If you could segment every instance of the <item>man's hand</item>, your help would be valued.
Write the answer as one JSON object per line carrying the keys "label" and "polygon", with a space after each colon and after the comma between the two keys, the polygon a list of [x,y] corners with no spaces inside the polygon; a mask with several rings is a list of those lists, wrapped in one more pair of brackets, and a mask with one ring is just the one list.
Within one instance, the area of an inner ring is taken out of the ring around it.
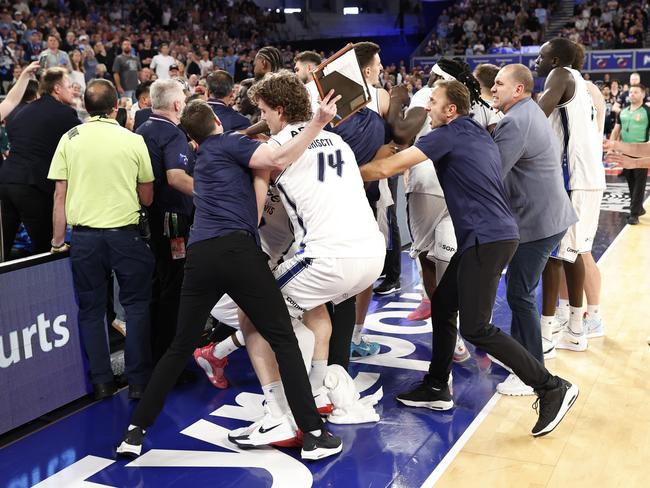
{"label": "man's hand", "polygon": [[53,253],[57,253],[69,251],[70,247],[67,243],[60,244],[62,245],[55,246],[53,240],[51,243],[51,247],[50,252]]}
{"label": "man's hand", "polygon": [[604,151],[608,152],[615,151],[620,151],[620,148],[619,141],[615,140],[604,140],[603,145],[603,147]]}
{"label": "man's hand", "polygon": [[373,159],[382,159],[390,157],[397,153],[398,147],[394,144],[386,144],[381,146],[375,155]]}
{"label": "man's hand", "polygon": [[330,90],[329,92],[319,104],[319,108],[315,115],[313,120],[318,124],[324,127],[337,115],[337,111],[336,102],[342,98],[340,94],[334,97],[334,90]]}
{"label": "man's hand", "polygon": [[407,88],[403,85],[399,85],[393,87],[390,91],[390,95],[391,101],[396,100],[403,106],[407,105],[409,103],[410,99]]}
{"label": "man's hand", "polygon": [[41,67],[39,61],[35,61],[26,66],[21,73],[20,78],[29,77],[29,78],[33,77],[40,68]]}
{"label": "man's hand", "polygon": [[618,166],[627,169],[634,169],[638,167],[638,159],[618,153],[610,153],[606,155],[605,159],[607,162],[614,163]]}

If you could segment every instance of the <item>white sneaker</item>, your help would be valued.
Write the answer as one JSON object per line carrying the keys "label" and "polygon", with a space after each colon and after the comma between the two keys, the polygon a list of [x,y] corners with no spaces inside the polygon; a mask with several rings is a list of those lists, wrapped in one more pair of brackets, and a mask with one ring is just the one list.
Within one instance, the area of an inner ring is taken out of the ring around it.
{"label": "white sneaker", "polygon": [[470,358],[470,353],[466,347],[464,342],[460,335],[457,335],[456,345],[454,350],[453,357],[453,361],[459,363],[466,361]]}
{"label": "white sneaker", "polygon": [[552,339],[548,339],[542,336],[542,341],[543,355],[545,360],[553,359],[557,355],[555,347],[555,341]]}
{"label": "white sneaker", "polygon": [[504,369],[510,373],[513,374],[513,373],[512,369],[507,366],[503,363],[491,355],[489,354],[487,354],[487,356],[491,361]]}
{"label": "white sneaker", "polygon": [[595,319],[591,318],[587,315],[583,320],[583,328],[586,334],[587,338],[591,338],[602,337],[605,335],[605,329],[604,324],[602,319]]}
{"label": "white sneaker", "polygon": [[587,350],[588,344],[587,337],[584,331],[581,333],[577,334],[567,327],[560,333],[556,346],[557,349],[562,349],[580,352]]}
{"label": "white sneaker", "polygon": [[273,417],[268,411],[263,418],[246,427],[231,431],[228,435],[229,441],[243,448],[257,447],[271,444],[286,443],[293,441],[296,437],[297,427],[292,417],[288,414],[278,417]]}
{"label": "white sneaker", "polygon": [[332,413],[333,409],[333,405],[329,397],[328,393],[328,389],[325,387],[321,387],[314,396],[314,400],[316,404],[317,409],[320,415],[328,415]]}
{"label": "white sneaker", "polygon": [[568,316],[560,315],[556,313],[554,317],[553,323],[552,332],[554,335],[559,333],[565,328],[568,326],[569,317]]}
{"label": "white sneaker", "polygon": [[512,396],[522,396],[535,395],[533,388],[523,383],[519,377],[511,373],[504,382],[497,384],[496,388],[499,393],[503,395]]}

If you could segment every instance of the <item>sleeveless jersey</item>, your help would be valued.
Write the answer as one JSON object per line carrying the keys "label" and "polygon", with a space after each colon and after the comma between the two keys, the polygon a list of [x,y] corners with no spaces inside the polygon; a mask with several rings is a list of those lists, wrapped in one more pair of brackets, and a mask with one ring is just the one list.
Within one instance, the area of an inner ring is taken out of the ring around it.
{"label": "sleeveless jersey", "polygon": [[272,268],[284,261],[292,246],[294,240],[294,236],[290,221],[277,188],[271,186],[268,191],[266,200],[264,206],[263,217],[259,228],[259,232],[262,250],[269,256],[269,263]]}
{"label": "sleeveless jersey", "polygon": [[602,160],[602,136],[599,130],[597,119],[597,113],[585,81],[577,70],[565,67],[556,69],[566,69],[573,77],[575,84],[575,90],[572,98],[567,102],[559,105],[554,109],[549,118],[554,131],[559,139],[562,150],[562,164],[566,190],[602,190],[606,189],[605,172]]}
{"label": "sleeveless jersey", "polygon": [[[299,253],[312,258],[344,258],[385,256],[385,244],[366,198],[361,177],[354,154],[348,145],[336,134],[322,130],[301,157],[285,169],[277,178],[275,182],[292,224]],[[303,129],[305,124],[290,124],[271,138],[278,143],[283,145]]]}
{"label": "sleeveless jersey", "polygon": [[380,110],[379,104],[378,91],[377,87],[368,84],[368,89],[371,99],[371,100],[366,107],[370,109],[380,115],[381,115]]}

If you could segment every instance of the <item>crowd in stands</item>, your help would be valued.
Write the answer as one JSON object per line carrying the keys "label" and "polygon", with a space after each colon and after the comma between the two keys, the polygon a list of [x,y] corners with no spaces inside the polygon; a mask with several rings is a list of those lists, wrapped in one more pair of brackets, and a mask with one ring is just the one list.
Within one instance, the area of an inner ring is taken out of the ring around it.
{"label": "crowd in stands", "polygon": [[564,26],[561,35],[592,49],[627,49],[643,47],[644,35],[647,30],[650,7],[647,2],[641,2],[637,0],[593,0],[576,4],[574,14]]}
{"label": "crowd in stands", "polygon": [[421,53],[426,56],[444,55],[481,55],[487,53],[504,53],[517,51],[523,46],[535,45],[541,41],[548,19],[558,4],[558,0],[544,0],[537,2],[530,2],[521,0],[512,2],[501,2],[497,0],[463,0],[444,10],[438,19],[436,28]]}

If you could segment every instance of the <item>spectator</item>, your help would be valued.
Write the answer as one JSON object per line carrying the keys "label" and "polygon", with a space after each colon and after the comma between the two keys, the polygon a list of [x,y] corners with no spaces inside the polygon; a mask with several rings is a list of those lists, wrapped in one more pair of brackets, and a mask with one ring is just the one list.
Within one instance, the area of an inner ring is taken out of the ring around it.
{"label": "spectator", "polygon": [[177,61],[173,57],[169,55],[169,45],[166,43],[161,43],[159,54],[155,55],[152,59],[150,67],[155,72],[158,79],[170,79],[170,70],[171,66],[176,65]]}
{"label": "spectator", "polygon": [[49,69],[42,75],[39,88],[41,97],[24,108],[11,119],[7,127],[12,151],[0,168],[0,199],[3,203],[3,217],[2,228],[4,240],[4,256],[8,255],[15,235],[21,221],[25,226],[31,238],[35,254],[49,251],[52,232],[52,198],[55,186],[46,178],[54,152],[61,136],[80,122],[75,111],[71,106],[73,102],[72,83],[66,69],[60,67]]}
{"label": "spectator", "polygon": [[38,60],[42,51],[42,35],[39,31],[35,30],[30,34],[29,40],[26,44],[25,49],[25,53],[24,57],[25,61],[34,61]]}
{"label": "spectator", "polygon": [[136,103],[133,104],[130,110],[130,116],[134,118],[137,111],[147,108],[151,107],[150,92],[150,88],[153,81],[146,81],[139,84],[136,90],[135,97],[136,95]]}
{"label": "spectator", "polygon": [[42,67],[45,70],[55,67],[62,67],[68,70],[70,69],[70,62],[68,54],[66,52],[59,50],[59,41],[57,37],[49,34],[47,42],[47,49],[41,52],[39,59]]}
{"label": "spectator", "polygon": [[96,399],[103,399],[115,393],[104,319],[110,271],[114,269],[120,288],[120,301],[124,307],[129,326],[125,346],[125,373],[129,383],[129,399],[140,398],[151,373],[151,357],[149,339],[149,306],[153,260],[151,252],[140,236],[138,229],[140,203],[147,205],[152,202],[154,178],[148,153],[143,138],[120,127],[114,119],[117,112],[116,88],[107,80],[97,80],[90,83],[85,94],[85,105],[92,117],[88,122],[75,128],[74,137],[61,137],[48,177],[56,182],[55,202],[53,216],[55,223],[52,244],[52,252],[67,248],[64,241],[66,222],[73,226],[70,254],[74,285],[79,307],[78,322],[90,367],[90,374]]}
{"label": "spectator", "polygon": [[78,83],[81,89],[82,95],[85,90],[86,84],[85,75],[85,71],[82,54],[79,50],[76,49],[70,52],[70,65],[71,69],[70,78],[74,83]]}
{"label": "spectator", "polygon": [[138,53],[141,63],[143,67],[149,68],[156,54],[152,46],[152,42],[150,37],[146,37],[142,46]]}
{"label": "spectator", "polygon": [[206,49],[201,52],[201,58],[199,62],[200,67],[201,71],[201,76],[204,77],[214,70],[214,66],[213,62],[209,58],[209,53]]}
{"label": "spectator", "polygon": [[83,59],[83,69],[86,84],[95,77],[97,67],[98,63],[95,57],[94,49],[88,48],[83,51],[82,55]]}
{"label": "spectator", "polygon": [[133,99],[135,95],[135,90],[138,84],[138,72],[141,68],[140,60],[136,57],[132,55],[132,48],[131,43],[127,38],[121,43],[122,53],[115,58],[112,69],[116,87],[119,94]]}

